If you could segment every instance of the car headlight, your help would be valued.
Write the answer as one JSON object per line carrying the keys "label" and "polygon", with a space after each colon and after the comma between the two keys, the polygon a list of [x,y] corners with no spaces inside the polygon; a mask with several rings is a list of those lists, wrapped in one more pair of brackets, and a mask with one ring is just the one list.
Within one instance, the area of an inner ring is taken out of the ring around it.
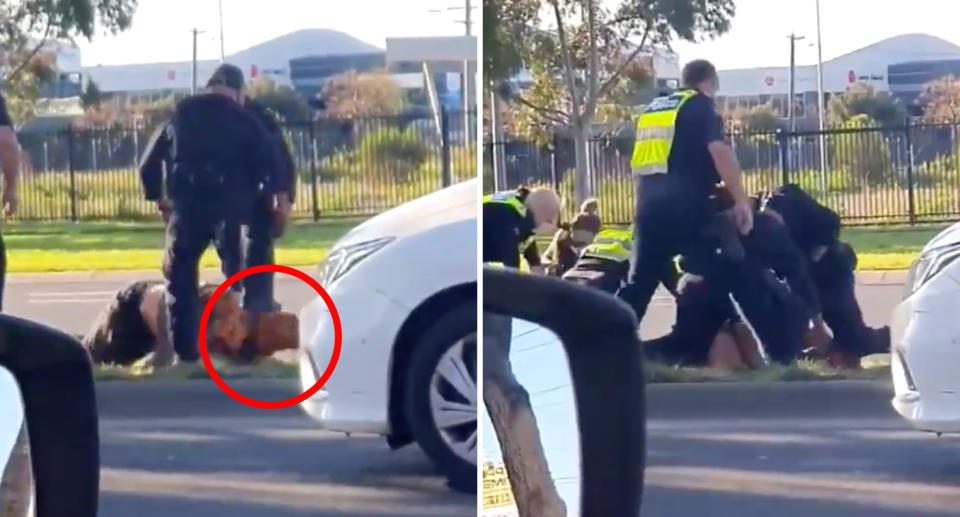
{"label": "car headlight", "polygon": [[914,261],[909,270],[905,284],[906,293],[905,297],[910,296],[924,285],[928,281],[945,268],[960,256],[960,243],[949,247],[939,248],[922,255]]}
{"label": "car headlight", "polygon": [[0,517],[30,517],[34,515],[34,483],[32,471],[30,448],[26,422],[24,422],[0,480]]}
{"label": "car headlight", "polygon": [[395,239],[388,237],[358,243],[336,249],[330,253],[320,266],[318,281],[324,287],[330,286],[361,261],[382,248]]}

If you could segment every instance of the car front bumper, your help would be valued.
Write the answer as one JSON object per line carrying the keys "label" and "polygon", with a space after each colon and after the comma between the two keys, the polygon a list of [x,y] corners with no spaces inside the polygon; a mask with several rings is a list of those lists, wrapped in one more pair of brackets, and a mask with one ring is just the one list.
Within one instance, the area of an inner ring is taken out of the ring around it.
{"label": "car front bumper", "polygon": [[896,307],[891,325],[891,373],[894,387],[893,408],[914,427],[921,430],[940,433],[960,433],[960,383],[957,369],[960,365],[960,328],[955,313],[955,301],[960,295],[960,290],[937,289],[909,297]]}
{"label": "car front bumper", "polygon": [[[342,336],[340,353],[333,373],[321,390],[301,404],[305,412],[328,430],[348,433],[379,434],[383,435],[389,432],[388,420],[390,368],[393,344],[408,311],[375,289],[347,276],[334,284],[327,292],[334,302],[340,319]],[[334,351],[335,333],[331,315],[323,300],[318,297],[300,312],[301,357],[300,362],[301,389],[306,390],[313,386],[329,365]]]}

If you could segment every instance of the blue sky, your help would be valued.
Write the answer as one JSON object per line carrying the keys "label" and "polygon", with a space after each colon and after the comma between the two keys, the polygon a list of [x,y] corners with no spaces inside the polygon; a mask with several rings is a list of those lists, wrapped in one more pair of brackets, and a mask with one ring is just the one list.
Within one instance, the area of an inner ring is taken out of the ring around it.
{"label": "blue sky", "polygon": [[[226,54],[232,53],[284,34],[306,28],[329,28],[345,32],[361,40],[384,47],[386,37],[457,35],[464,33],[463,9],[435,14],[429,10],[464,6],[464,0],[223,0],[224,38]],[[190,31],[194,26],[206,32],[198,39],[198,58],[203,59],[219,58],[220,50],[217,0],[140,0],[132,28],[117,36],[97,35],[93,41],[79,40],[84,66],[190,60],[192,50],[192,38]],[[474,17],[480,17],[480,0],[474,0]],[[479,32],[480,24],[474,24],[474,35]]]}

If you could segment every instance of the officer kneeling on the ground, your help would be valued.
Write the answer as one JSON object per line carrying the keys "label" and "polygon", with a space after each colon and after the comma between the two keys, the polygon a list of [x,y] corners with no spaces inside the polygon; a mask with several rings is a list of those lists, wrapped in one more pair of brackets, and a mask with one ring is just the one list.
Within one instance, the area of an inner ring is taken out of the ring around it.
{"label": "officer kneeling on the ground", "polygon": [[529,189],[522,187],[516,190],[497,193],[483,197],[483,263],[498,263],[510,268],[519,268],[521,252],[534,274],[545,274],[545,269],[541,264],[535,237],[538,230],[542,232],[551,232],[557,227],[560,214],[560,201],[555,191],[544,188]]}
{"label": "officer kneeling on the ground", "polygon": [[[199,322],[198,291],[200,258],[206,249],[229,224],[248,220],[259,197],[273,193],[270,181],[275,163],[266,130],[243,109],[244,74],[235,66],[224,64],[218,68],[209,82],[207,92],[186,99],[178,104],[170,121],[149,145],[141,166],[141,174],[147,200],[155,201],[167,220],[164,272],[167,282],[167,332],[180,361],[195,362],[199,357],[198,342]],[[245,288],[252,297],[264,298],[269,285],[260,274],[247,278]],[[165,162],[170,167],[164,179],[162,166]],[[168,198],[163,197],[165,185]]]}

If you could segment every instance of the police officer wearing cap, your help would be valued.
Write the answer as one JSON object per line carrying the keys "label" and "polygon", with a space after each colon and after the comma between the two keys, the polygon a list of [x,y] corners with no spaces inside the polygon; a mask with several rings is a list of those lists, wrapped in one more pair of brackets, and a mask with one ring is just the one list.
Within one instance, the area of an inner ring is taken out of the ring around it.
{"label": "police officer wearing cap", "polygon": [[702,233],[715,215],[710,199],[718,182],[723,181],[735,201],[730,214],[741,234],[749,234],[752,224],[752,205],[740,183],[738,163],[732,149],[725,143],[722,120],[715,110],[713,98],[720,84],[714,65],[701,59],[687,64],[681,72],[684,88],[668,96],[655,99],[644,110],[637,122],[635,144],[631,164],[636,181],[636,209],[632,259],[628,285],[620,291],[619,296],[630,304],[641,320],[659,282],[660,272],[677,255],[709,255],[708,244]]}
{"label": "police officer wearing cap", "polygon": [[[204,93],[189,97],[178,104],[169,122],[156,132],[148,145],[140,169],[142,181],[147,199],[156,202],[167,223],[164,268],[167,285],[166,301],[167,331],[180,362],[194,362],[199,358],[198,339],[200,308],[198,301],[199,263],[203,252],[232,224],[249,221],[258,199],[272,195],[275,160],[268,136],[261,124],[244,110],[244,79],[242,71],[233,65],[223,64],[216,70]],[[246,295],[262,298],[269,285],[261,275],[253,275],[245,283]]]}

